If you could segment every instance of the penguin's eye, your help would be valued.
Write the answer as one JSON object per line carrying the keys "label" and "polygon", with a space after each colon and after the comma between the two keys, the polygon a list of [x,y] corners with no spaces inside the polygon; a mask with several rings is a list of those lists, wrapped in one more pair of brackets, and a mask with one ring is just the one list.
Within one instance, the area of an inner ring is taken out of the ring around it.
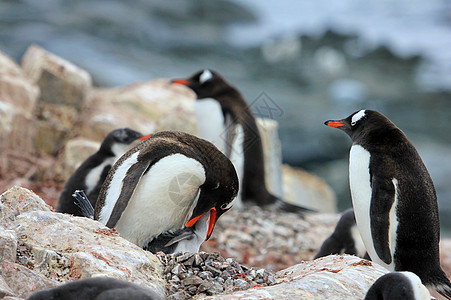
{"label": "penguin's eye", "polygon": [[230,203],[225,203],[220,206],[221,209],[224,210],[228,210],[232,207],[231,203],[233,202],[228,202]]}
{"label": "penguin's eye", "polygon": [[356,123],[356,121],[352,121],[354,122],[351,122],[351,126],[354,126]]}

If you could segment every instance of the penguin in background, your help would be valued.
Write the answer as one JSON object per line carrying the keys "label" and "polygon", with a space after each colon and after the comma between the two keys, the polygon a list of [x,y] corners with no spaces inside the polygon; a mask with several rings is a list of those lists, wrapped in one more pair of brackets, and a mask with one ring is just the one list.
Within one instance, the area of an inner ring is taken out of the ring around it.
{"label": "penguin in background", "polygon": [[435,290],[447,299],[451,299],[451,284],[440,266],[439,255],[440,227],[436,192],[431,178],[417,151],[402,131],[381,113],[370,110],[360,110],[343,119],[326,121],[325,125],[342,130],[351,137],[353,143],[350,151],[349,166],[349,177],[352,199],[357,225],[368,253],[372,260],[391,271],[410,271],[419,276],[424,285]]}
{"label": "penguin in background", "polygon": [[164,131],[152,135],[151,139],[145,140],[123,155],[112,167],[102,187],[94,212],[94,218],[109,227],[114,228],[126,239],[140,247],[156,251],[166,247],[176,246],[165,250],[169,253],[173,251],[182,251],[197,252],[202,242],[209,239],[218,218],[230,208],[231,203],[237,195],[239,186],[238,179],[233,165],[228,158],[209,142],[186,133],[171,131]]}
{"label": "penguin in background", "polygon": [[241,93],[216,72],[206,69],[196,73],[187,79],[176,79],[171,81],[172,84],[177,84],[189,87],[197,96],[196,106],[197,124],[199,136],[213,143],[231,160],[235,167],[240,181],[240,193],[235,202],[234,207],[241,208],[243,203],[253,202],[259,206],[274,205],[288,211],[310,210],[305,208],[292,205],[284,202],[274,195],[270,193],[266,187],[263,150],[261,138],[254,115]]}
{"label": "penguin in background", "polygon": [[56,287],[44,290],[37,291],[30,295],[29,300],[112,300],[127,300],[131,299],[136,300],[160,300],[164,299],[151,289],[145,288],[133,283],[113,278],[103,277],[92,277],[94,278],[89,278],[71,281],[68,282]]}
{"label": "penguin in background", "polygon": [[430,300],[431,296],[428,290],[422,283],[418,276],[411,272],[391,272],[379,277],[368,290],[364,300]]}
{"label": "penguin in background", "polygon": [[144,136],[138,132],[128,128],[122,128],[111,131],[102,142],[98,151],[90,156],[78,167],[65,184],[56,207],[56,212],[71,214],[75,216],[83,216],[79,208],[74,202],[73,193],[77,190],[84,190],[92,204],[90,205],[94,206],[99,194],[102,185],[108,173],[115,161],[137,143],[148,138],[150,136]]}
{"label": "penguin in background", "polygon": [[344,254],[355,255],[367,259],[366,250],[356,224],[354,210],[351,208],[344,212],[338,222],[331,236],[326,239],[317,253],[314,258],[315,259],[332,254]]}

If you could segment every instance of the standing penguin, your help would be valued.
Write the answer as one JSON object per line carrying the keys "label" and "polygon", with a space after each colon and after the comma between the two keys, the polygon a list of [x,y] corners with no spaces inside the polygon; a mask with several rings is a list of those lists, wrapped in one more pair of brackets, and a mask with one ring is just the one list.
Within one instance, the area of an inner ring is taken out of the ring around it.
{"label": "standing penguin", "polygon": [[364,299],[365,300],[430,300],[431,296],[426,287],[422,283],[418,276],[411,272],[391,272],[379,277],[373,284],[368,291]]}
{"label": "standing penguin", "polygon": [[417,151],[401,130],[382,114],[371,110],[359,110],[343,120],[326,121],[325,124],[342,130],[350,136],[353,142],[350,152],[349,165],[349,176],[352,199],[357,225],[368,253],[373,261],[392,271],[410,271],[418,275],[424,284],[434,289],[448,299],[451,299],[451,284],[440,266],[439,255],[440,226],[436,193],[430,176]]}
{"label": "standing penguin", "polygon": [[[101,190],[95,209],[94,218],[109,227],[114,228],[126,239],[141,247],[152,249],[152,243],[161,245],[167,241],[166,237],[172,233],[183,234],[185,230],[193,238],[181,239],[185,251],[197,252],[201,243],[210,237],[217,219],[226,211],[238,192],[238,180],[234,167],[228,158],[209,142],[186,133],[165,131],[155,134],[126,153],[116,162],[110,171]],[[189,233],[188,227],[194,228]]]}
{"label": "standing penguin", "polygon": [[71,195],[77,190],[84,190],[88,197],[92,206],[94,206],[99,194],[102,185],[108,173],[115,161],[135,144],[134,142],[144,140],[150,136],[144,136],[138,132],[128,128],[122,128],[111,131],[104,139],[98,151],[90,156],[78,167],[65,184],[56,207],[57,212],[72,214],[76,216],[82,216],[79,207],[74,204],[74,199]]}
{"label": "standing penguin", "polygon": [[347,209],[342,215],[336,226],[334,231],[331,236],[326,239],[323,243],[320,249],[313,259],[315,259],[332,254],[344,254],[342,253],[363,257],[365,256],[366,250],[357,227],[355,219],[354,210],[352,209]]}
{"label": "standing penguin", "polygon": [[216,72],[207,69],[198,72],[186,79],[171,80],[173,84],[185,85],[194,91],[197,97],[196,105],[197,123],[199,135],[217,146],[231,160],[235,167],[240,181],[240,193],[235,202],[234,206],[241,207],[243,202],[253,202],[260,206],[273,204],[277,202],[288,210],[304,209],[300,207],[296,207],[282,201],[268,191],[265,182],[265,174],[262,142],[255,118],[250,108],[239,91],[228,83]]}

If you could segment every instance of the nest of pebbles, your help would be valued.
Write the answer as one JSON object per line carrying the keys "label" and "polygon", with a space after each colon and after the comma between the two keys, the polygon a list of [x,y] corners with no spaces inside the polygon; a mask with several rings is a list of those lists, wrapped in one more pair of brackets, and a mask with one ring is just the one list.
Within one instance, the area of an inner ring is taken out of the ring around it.
{"label": "nest of pebbles", "polygon": [[238,290],[244,290],[253,287],[269,286],[275,284],[275,273],[261,268],[250,268],[240,264],[233,258],[224,258],[218,252],[212,253],[201,252],[199,253],[184,253],[166,254],[158,251],[157,256],[163,265],[164,273],[163,273],[168,285],[167,292],[168,299],[175,300],[189,299],[196,295],[200,295],[204,296],[232,292]]}

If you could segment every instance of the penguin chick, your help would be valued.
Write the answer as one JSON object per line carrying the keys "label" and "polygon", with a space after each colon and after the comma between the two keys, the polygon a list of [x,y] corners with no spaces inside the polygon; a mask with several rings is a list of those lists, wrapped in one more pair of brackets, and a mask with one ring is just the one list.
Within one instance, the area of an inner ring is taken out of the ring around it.
{"label": "penguin chick", "polygon": [[428,290],[422,283],[418,276],[411,272],[391,272],[379,277],[373,284],[368,291],[364,299],[365,300],[430,300],[431,296]]}
{"label": "penguin chick", "polygon": [[104,139],[98,151],[90,156],[78,167],[65,184],[56,207],[56,212],[71,214],[77,216],[83,216],[79,209],[74,203],[73,194],[76,190],[84,190],[94,207],[101,187],[109,171],[116,160],[136,143],[149,137],[145,136],[138,132],[128,128],[122,128],[111,131]]}
{"label": "penguin chick", "polygon": [[112,300],[127,300],[131,299],[138,300],[160,300],[164,299],[154,291],[126,281],[105,277],[95,277],[91,278],[83,279],[68,282],[54,288],[34,292],[27,300]]}
{"label": "penguin chick", "polygon": [[[228,209],[230,204],[237,195],[239,186],[237,176],[233,165],[228,158],[209,142],[186,133],[165,131],[154,134],[151,139],[144,141],[123,155],[114,165],[110,171],[101,190],[95,209],[94,219],[98,220],[110,228],[115,228],[123,237],[141,247],[145,247],[160,235],[196,225],[195,229],[197,233],[199,219],[208,223],[207,232],[204,241],[210,237],[217,219]],[[195,248],[197,244],[190,247]]]}
{"label": "penguin chick", "polygon": [[336,226],[334,231],[331,236],[326,239],[323,243],[320,249],[313,259],[315,259],[332,254],[347,254],[354,255],[364,258],[366,251],[355,221],[354,210],[352,209],[348,209],[343,213]]}
{"label": "penguin chick", "polygon": [[426,286],[433,288],[447,299],[451,299],[451,283],[441,268],[439,258],[440,225],[436,192],[431,178],[424,164],[415,148],[402,131],[381,113],[370,110],[360,110],[343,119],[326,121],[325,125],[340,129],[350,136],[352,140],[349,162],[349,179],[353,205],[357,225],[366,249],[372,260],[391,271],[409,271],[415,273]]}
{"label": "penguin chick", "polygon": [[208,69],[198,72],[186,79],[171,80],[172,83],[186,86],[192,90],[197,96],[196,106],[197,124],[199,136],[213,143],[231,160],[235,167],[240,181],[240,192],[233,207],[242,208],[242,203],[253,203],[259,206],[273,205],[287,211],[312,211],[303,207],[288,204],[269,192],[266,186],[263,150],[261,138],[254,115],[241,93],[216,72]]}

